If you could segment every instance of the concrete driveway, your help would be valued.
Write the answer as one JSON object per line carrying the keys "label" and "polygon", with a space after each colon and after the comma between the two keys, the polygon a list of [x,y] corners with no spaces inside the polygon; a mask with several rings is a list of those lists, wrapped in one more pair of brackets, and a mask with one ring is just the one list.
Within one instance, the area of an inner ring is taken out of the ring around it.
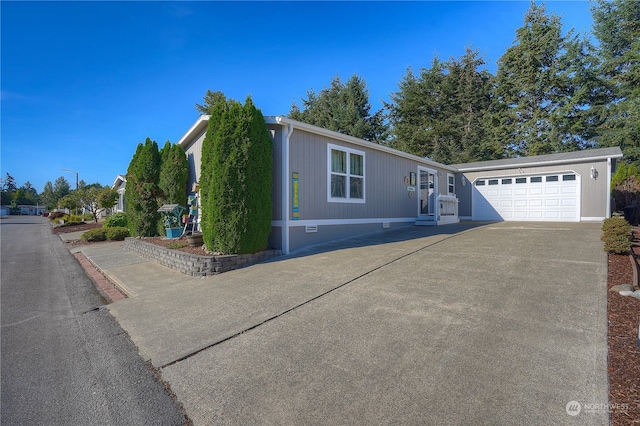
{"label": "concrete driveway", "polygon": [[[600,241],[600,224],[510,223],[480,225],[471,223],[430,228],[411,227],[366,238],[334,243],[251,267],[203,279],[182,278],[183,283],[162,286],[150,283],[149,291],[144,291],[144,274],[137,274],[137,294],[109,308],[145,356],[159,369],[195,424],[560,424],[608,424],[606,354],[606,257]],[[135,262],[122,270],[111,270],[123,280],[136,279]],[[576,401],[581,409],[578,415],[568,415],[567,406]]]}

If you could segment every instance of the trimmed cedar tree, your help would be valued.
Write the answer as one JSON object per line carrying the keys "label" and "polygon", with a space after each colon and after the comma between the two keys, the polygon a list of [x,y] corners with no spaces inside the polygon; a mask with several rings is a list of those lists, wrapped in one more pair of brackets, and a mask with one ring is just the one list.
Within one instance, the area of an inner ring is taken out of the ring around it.
{"label": "trimmed cedar tree", "polygon": [[272,204],[271,199],[272,175],[272,143],[262,114],[254,105],[249,97],[244,106],[236,101],[219,101],[212,109],[207,133],[203,147],[201,178],[201,190],[203,209],[203,240],[209,250],[225,253],[254,253],[267,248],[271,225]]}
{"label": "trimmed cedar tree", "polygon": [[[158,206],[165,204],[177,204],[186,207],[187,195],[187,186],[189,166],[184,150],[176,144],[172,145],[168,140],[160,152],[161,161],[159,179],[159,193]],[[160,220],[158,223],[158,233],[164,234],[164,224]]]}
{"label": "trimmed cedar tree", "polygon": [[160,160],[157,143],[147,138],[144,145],[139,144],[127,171],[127,179],[125,197],[127,209],[128,225],[132,236],[157,236],[157,225],[159,220],[158,205],[159,188],[158,183],[159,178]]}

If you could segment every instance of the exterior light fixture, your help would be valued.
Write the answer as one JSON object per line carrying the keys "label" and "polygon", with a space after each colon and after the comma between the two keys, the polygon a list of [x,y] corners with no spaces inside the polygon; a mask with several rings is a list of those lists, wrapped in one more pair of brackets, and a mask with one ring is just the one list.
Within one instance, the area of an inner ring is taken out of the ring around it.
{"label": "exterior light fixture", "polygon": [[599,173],[598,172],[595,168],[595,167],[592,166],[590,170],[590,177],[595,180],[596,179],[597,179]]}

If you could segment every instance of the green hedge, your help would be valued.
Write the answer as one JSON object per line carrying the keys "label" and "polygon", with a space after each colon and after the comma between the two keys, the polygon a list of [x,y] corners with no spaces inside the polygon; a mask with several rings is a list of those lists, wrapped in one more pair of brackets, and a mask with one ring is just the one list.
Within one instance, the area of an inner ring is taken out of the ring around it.
{"label": "green hedge", "polygon": [[107,239],[107,228],[95,228],[87,231],[82,234],[81,239],[83,241],[91,242],[106,241]]}
{"label": "green hedge", "polygon": [[106,238],[110,241],[121,241],[130,236],[130,232],[128,228],[124,227],[108,227],[106,233]]}
{"label": "green hedge", "polygon": [[604,250],[609,253],[622,254],[627,254],[631,249],[631,239],[632,227],[622,216],[615,216],[605,220],[602,227],[603,233],[601,239],[604,243]]}
{"label": "green hedge", "polygon": [[127,227],[127,218],[126,214],[122,212],[118,212],[106,218],[103,224],[104,227]]}

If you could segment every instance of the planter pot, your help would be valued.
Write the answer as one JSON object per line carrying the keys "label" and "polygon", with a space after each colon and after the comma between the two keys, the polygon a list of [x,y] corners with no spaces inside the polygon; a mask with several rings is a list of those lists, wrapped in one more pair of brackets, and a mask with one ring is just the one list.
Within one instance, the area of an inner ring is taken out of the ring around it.
{"label": "planter pot", "polygon": [[183,229],[181,228],[165,228],[167,238],[179,238],[182,234]]}
{"label": "planter pot", "polygon": [[186,236],[189,246],[190,246],[194,247],[203,245],[203,240],[202,233],[197,232]]}

